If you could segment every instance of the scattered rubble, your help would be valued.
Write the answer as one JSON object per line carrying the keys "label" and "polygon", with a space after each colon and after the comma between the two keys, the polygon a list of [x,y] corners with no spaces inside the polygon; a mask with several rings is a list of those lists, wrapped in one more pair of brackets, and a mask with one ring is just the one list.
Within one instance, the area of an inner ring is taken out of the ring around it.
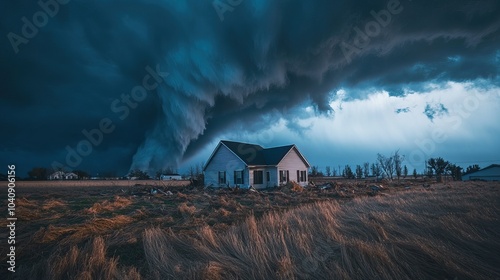
{"label": "scattered rubble", "polygon": [[282,192],[286,193],[297,192],[302,192],[304,191],[304,187],[303,187],[294,181],[291,181],[284,185],[279,188]]}

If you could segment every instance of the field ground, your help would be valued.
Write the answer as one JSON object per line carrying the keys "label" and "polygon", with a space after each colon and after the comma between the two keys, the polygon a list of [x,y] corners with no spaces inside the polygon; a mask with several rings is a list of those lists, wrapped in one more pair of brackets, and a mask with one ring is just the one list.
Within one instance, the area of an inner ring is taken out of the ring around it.
{"label": "field ground", "polygon": [[137,185],[144,185],[162,187],[189,186],[191,181],[187,180],[173,180],[169,181],[157,180],[51,180],[47,181],[19,181],[15,184],[21,188],[59,188],[82,187],[131,187]]}
{"label": "field ground", "polygon": [[[292,186],[264,191],[202,189],[183,185],[167,185],[152,181],[99,181],[94,185],[71,182],[18,183],[16,189],[16,279],[250,279],[326,279],[330,278],[353,279],[500,279],[500,238],[500,182],[460,182],[436,184],[416,180],[377,185],[367,181],[316,181],[321,187],[304,189]],[[6,247],[2,245],[0,270],[7,272]],[[5,229],[0,239],[7,242]],[[8,222],[4,219],[0,224],[4,229]],[[7,212],[5,202],[1,211]],[[1,196],[7,197],[4,187]]]}

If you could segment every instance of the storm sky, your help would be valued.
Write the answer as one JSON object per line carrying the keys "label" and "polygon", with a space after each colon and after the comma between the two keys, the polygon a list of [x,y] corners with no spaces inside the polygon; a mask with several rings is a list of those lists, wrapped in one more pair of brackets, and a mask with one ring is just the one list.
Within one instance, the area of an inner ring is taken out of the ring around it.
{"label": "storm sky", "polygon": [[326,167],[375,161],[377,153],[388,154],[398,149],[406,158],[405,164],[421,172],[425,158],[441,156],[464,167],[476,163],[482,166],[500,162],[500,2],[493,0],[444,1],[416,0],[361,1],[237,0],[135,1],[22,0],[0,2],[0,60],[0,105],[1,117],[0,164],[16,164],[22,176],[34,166],[85,170],[93,174],[111,172],[123,176],[132,168],[154,171],[168,167],[182,169],[206,160],[219,140],[247,141],[268,147],[295,143],[311,164]]}

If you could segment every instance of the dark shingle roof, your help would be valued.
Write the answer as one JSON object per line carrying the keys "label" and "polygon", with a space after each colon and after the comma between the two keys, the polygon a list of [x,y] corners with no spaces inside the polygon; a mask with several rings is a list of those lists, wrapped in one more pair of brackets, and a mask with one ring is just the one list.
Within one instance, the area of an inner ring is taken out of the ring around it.
{"label": "dark shingle roof", "polygon": [[228,148],[248,165],[264,165],[265,160],[262,151],[265,149],[259,145],[238,142],[228,141],[224,140],[220,142]]}
{"label": "dark shingle roof", "polygon": [[223,140],[221,142],[248,165],[277,165],[283,158],[295,145],[290,145],[265,149],[259,145],[237,142]]}
{"label": "dark shingle roof", "polygon": [[277,165],[294,146],[295,145],[289,145],[285,146],[277,147],[265,149],[264,148],[263,152],[266,164],[267,165]]}

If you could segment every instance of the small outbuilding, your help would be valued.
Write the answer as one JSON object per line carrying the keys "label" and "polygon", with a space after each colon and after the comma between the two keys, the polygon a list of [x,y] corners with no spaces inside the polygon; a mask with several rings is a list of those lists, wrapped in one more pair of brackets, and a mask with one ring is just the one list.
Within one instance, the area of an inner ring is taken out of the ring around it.
{"label": "small outbuilding", "polygon": [[182,176],[178,174],[164,174],[166,175],[161,175],[160,178],[162,180],[182,180]]}
{"label": "small outbuilding", "polygon": [[229,141],[219,141],[217,146],[207,161],[203,169],[204,175],[204,185],[209,186],[223,187],[232,186],[236,186],[244,188],[248,188],[251,186],[257,189],[262,188],[274,187],[285,184],[290,181],[294,181],[303,186],[308,185],[308,170],[310,166],[308,162],[295,145],[291,145],[269,148],[264,148],[260,145]]}
{"label": "small outbuilding", "polygon": [[478,171],[463,175],[462,178],[463,181],[473,180],[492,181],[500,181],[500,164],[493,164],[489,166],[482,169]]}

